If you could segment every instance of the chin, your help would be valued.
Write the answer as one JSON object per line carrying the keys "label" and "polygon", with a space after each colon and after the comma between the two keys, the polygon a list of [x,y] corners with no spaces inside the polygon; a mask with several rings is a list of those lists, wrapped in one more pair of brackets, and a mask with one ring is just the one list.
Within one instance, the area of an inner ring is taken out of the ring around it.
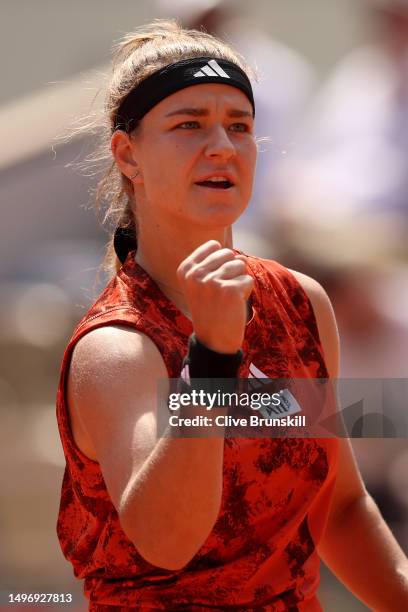
{"label": "chin", "polygon": [[209,226],[216,227],[224,227],[229,226],[236,222],[239,217],[243,214],[245,207],[239,206],[228,206],[224,203],[215,204],[206,207],[205,214],[200,214],[201,221]]}
{"label": "chin", "polygon": [[231,198],[222,197],[209,200],[197,201],[194,206],[195,212],[203,219],[223,225],[229,225],[235,222],[243,213],[247,207],[247,203],[237,198]]}

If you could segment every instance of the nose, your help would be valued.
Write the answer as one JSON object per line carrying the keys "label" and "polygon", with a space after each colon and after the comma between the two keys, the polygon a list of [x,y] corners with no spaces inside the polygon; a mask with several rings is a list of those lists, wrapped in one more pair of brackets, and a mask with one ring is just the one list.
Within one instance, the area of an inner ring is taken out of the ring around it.
{"label": "nose", "polygon": [[223,126],[217,125],[211,130],[206,144],[205,153],[207,157],[212,158],[230,159],[236,155],[236,149],[227,132]]}

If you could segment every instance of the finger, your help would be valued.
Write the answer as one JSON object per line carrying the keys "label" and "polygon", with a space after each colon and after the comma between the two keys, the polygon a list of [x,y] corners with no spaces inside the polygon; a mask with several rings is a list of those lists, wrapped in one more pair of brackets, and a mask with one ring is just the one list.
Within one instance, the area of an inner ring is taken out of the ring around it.
{"label": "finger", "polygon": [[210,240],[196,248],[187,258],[187,261],[191,261],[192,264],[197,264],[202,262],[206,257],[212,253],[221,250],[221,243],[215,240]]}
{"label": "finger", "polygon": [[248,259],[246,255],[236,254],[235,255],[235,259],[240,261],[244,262],[245,266],[246,271],[248,267],[247,259]]}
{"label": "finger", "polygon": [[204,272],[209,272],[214,271],[220,268],[226,262],[235,260],[235,256],[232,250],[225,248],[223,248],[210,254],[202,261],[196,265]]}
{"label": "finger", "polygon": [[244,262],[234,259],[234,260],[226,262],[216,269],[205,276],[203,280],[205,281],[212,278],[223,279],[233,279],[243,275],[246,273],[246,266]]}
{"label": "finger", "polygon": [[187,264],[192,265],[199,263],[205,259],[209,254],[219,250],[221,248],[221,244],[216,240],[209,240],[195,249],[183,262]]}
{"label": "finger", "polygon": [[209,254],[220,249],[222,245],[217,241],[211,240],[201,245],[190,254],[187,258],[182,261],[177,270],[177,274],[182,274],[188,271],[192,266],[196,265],[206,258]]}
{"label": "finger", "polygon": [[254,280],[250,275],[245,274],[240,276],[239,276],[234,279],[228,279],[223,282],[223,286],[230,287],[234,287],[241,291],[246,300],[250,295],[253,289],[254,285]]}

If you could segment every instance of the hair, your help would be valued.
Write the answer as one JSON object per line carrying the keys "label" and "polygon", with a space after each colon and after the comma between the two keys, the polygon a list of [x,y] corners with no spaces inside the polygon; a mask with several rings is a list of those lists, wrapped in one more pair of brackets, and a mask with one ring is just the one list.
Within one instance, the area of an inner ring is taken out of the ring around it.
{"label": "hair", "polygon": [[[113,247],[114,230],[119,225],[137,237],[135,205],[132,183],[129,178],[122,174],[113,159],[110,147],[111,134],[114,128],[116,116],[123,101],[130,91],[153,73],[169,64],[184,59],[205,56],[228,60],[239,66],[251,78],[256,76],[241,56],[228,44],[203,31],[182,28],[175,20],[156,20],[151,23],[141,27],[123,37],[114,47],[111,78],[107,85],[103,117],[87,118],[83,129],[79,128],[76,132],[99,132],[100,140],[97,151],[85,159],[85,163],[94,162],[105,164],[104,173],[96,188],[95,206],[98,212],[104,209],[103,223],[112,227],[111,234],[102,265],[103,270],[112,276],[122,267]],[[132,133],[138,130],[137,123]]]}

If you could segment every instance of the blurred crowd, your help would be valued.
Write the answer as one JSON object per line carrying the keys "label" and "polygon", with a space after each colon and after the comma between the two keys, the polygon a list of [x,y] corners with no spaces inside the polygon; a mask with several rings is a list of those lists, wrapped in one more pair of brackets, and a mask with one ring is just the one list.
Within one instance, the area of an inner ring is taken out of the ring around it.
{"label": "blurred crowd", "polygon": [[[257,72],[256,97],[256,131],[260,150],[254,194],[250,207],[234,228],[234,246],[259,256],[271,258],[314,277],[323,285],[332,301],[338,323],[341,345],[341,378],[371,379],[408,378],[408,4],[405,0],[360,0],[368,41],[345,56],[321,83],[312,64],[301,54],[263,31],[257,19],[242,18],[228,0],[156,0],[156,16],[177,17],[187,26],[201,27],[233,43]],[[2,590],[16,588],[15,574],[29,569],[33,586],[50,563],[50,554],[58,554],[53,532],[59,495],[58,476],[64,463],[55,428],[53,404],[60,358],[69,334],[94,297],[91,290],[105,240],[91,230],[90,222],[74,240],[55,238],[38,249],[28,269],[10,267],[0,285],[2,299],[0,401],[2,426],[0,432],[5,462],[1,471],[2,510],[0,528],[6,534],[0,552],[0,564],[4,566]],[[353,439],[353,446],[366,483],[402,547],[408,552],[408,430],[403,438]],[[331,610],[350,610],[365,609],[349,599],[328,574],[323,576],[321,600]],[[63,559],[57,559],[55,577],[61,589],[66,587],[66,576],[70,569]],[[29,507],[24,502],[39,495],[51,500],[46,514],[36,514],[35,503]],[[21,569],[21,552],[32,545],[39,554],[34,565],[30,556]],[[333,604],[332,591],[338,592],[338,608]],[[78,229],[83,220],[76,210]]]}

